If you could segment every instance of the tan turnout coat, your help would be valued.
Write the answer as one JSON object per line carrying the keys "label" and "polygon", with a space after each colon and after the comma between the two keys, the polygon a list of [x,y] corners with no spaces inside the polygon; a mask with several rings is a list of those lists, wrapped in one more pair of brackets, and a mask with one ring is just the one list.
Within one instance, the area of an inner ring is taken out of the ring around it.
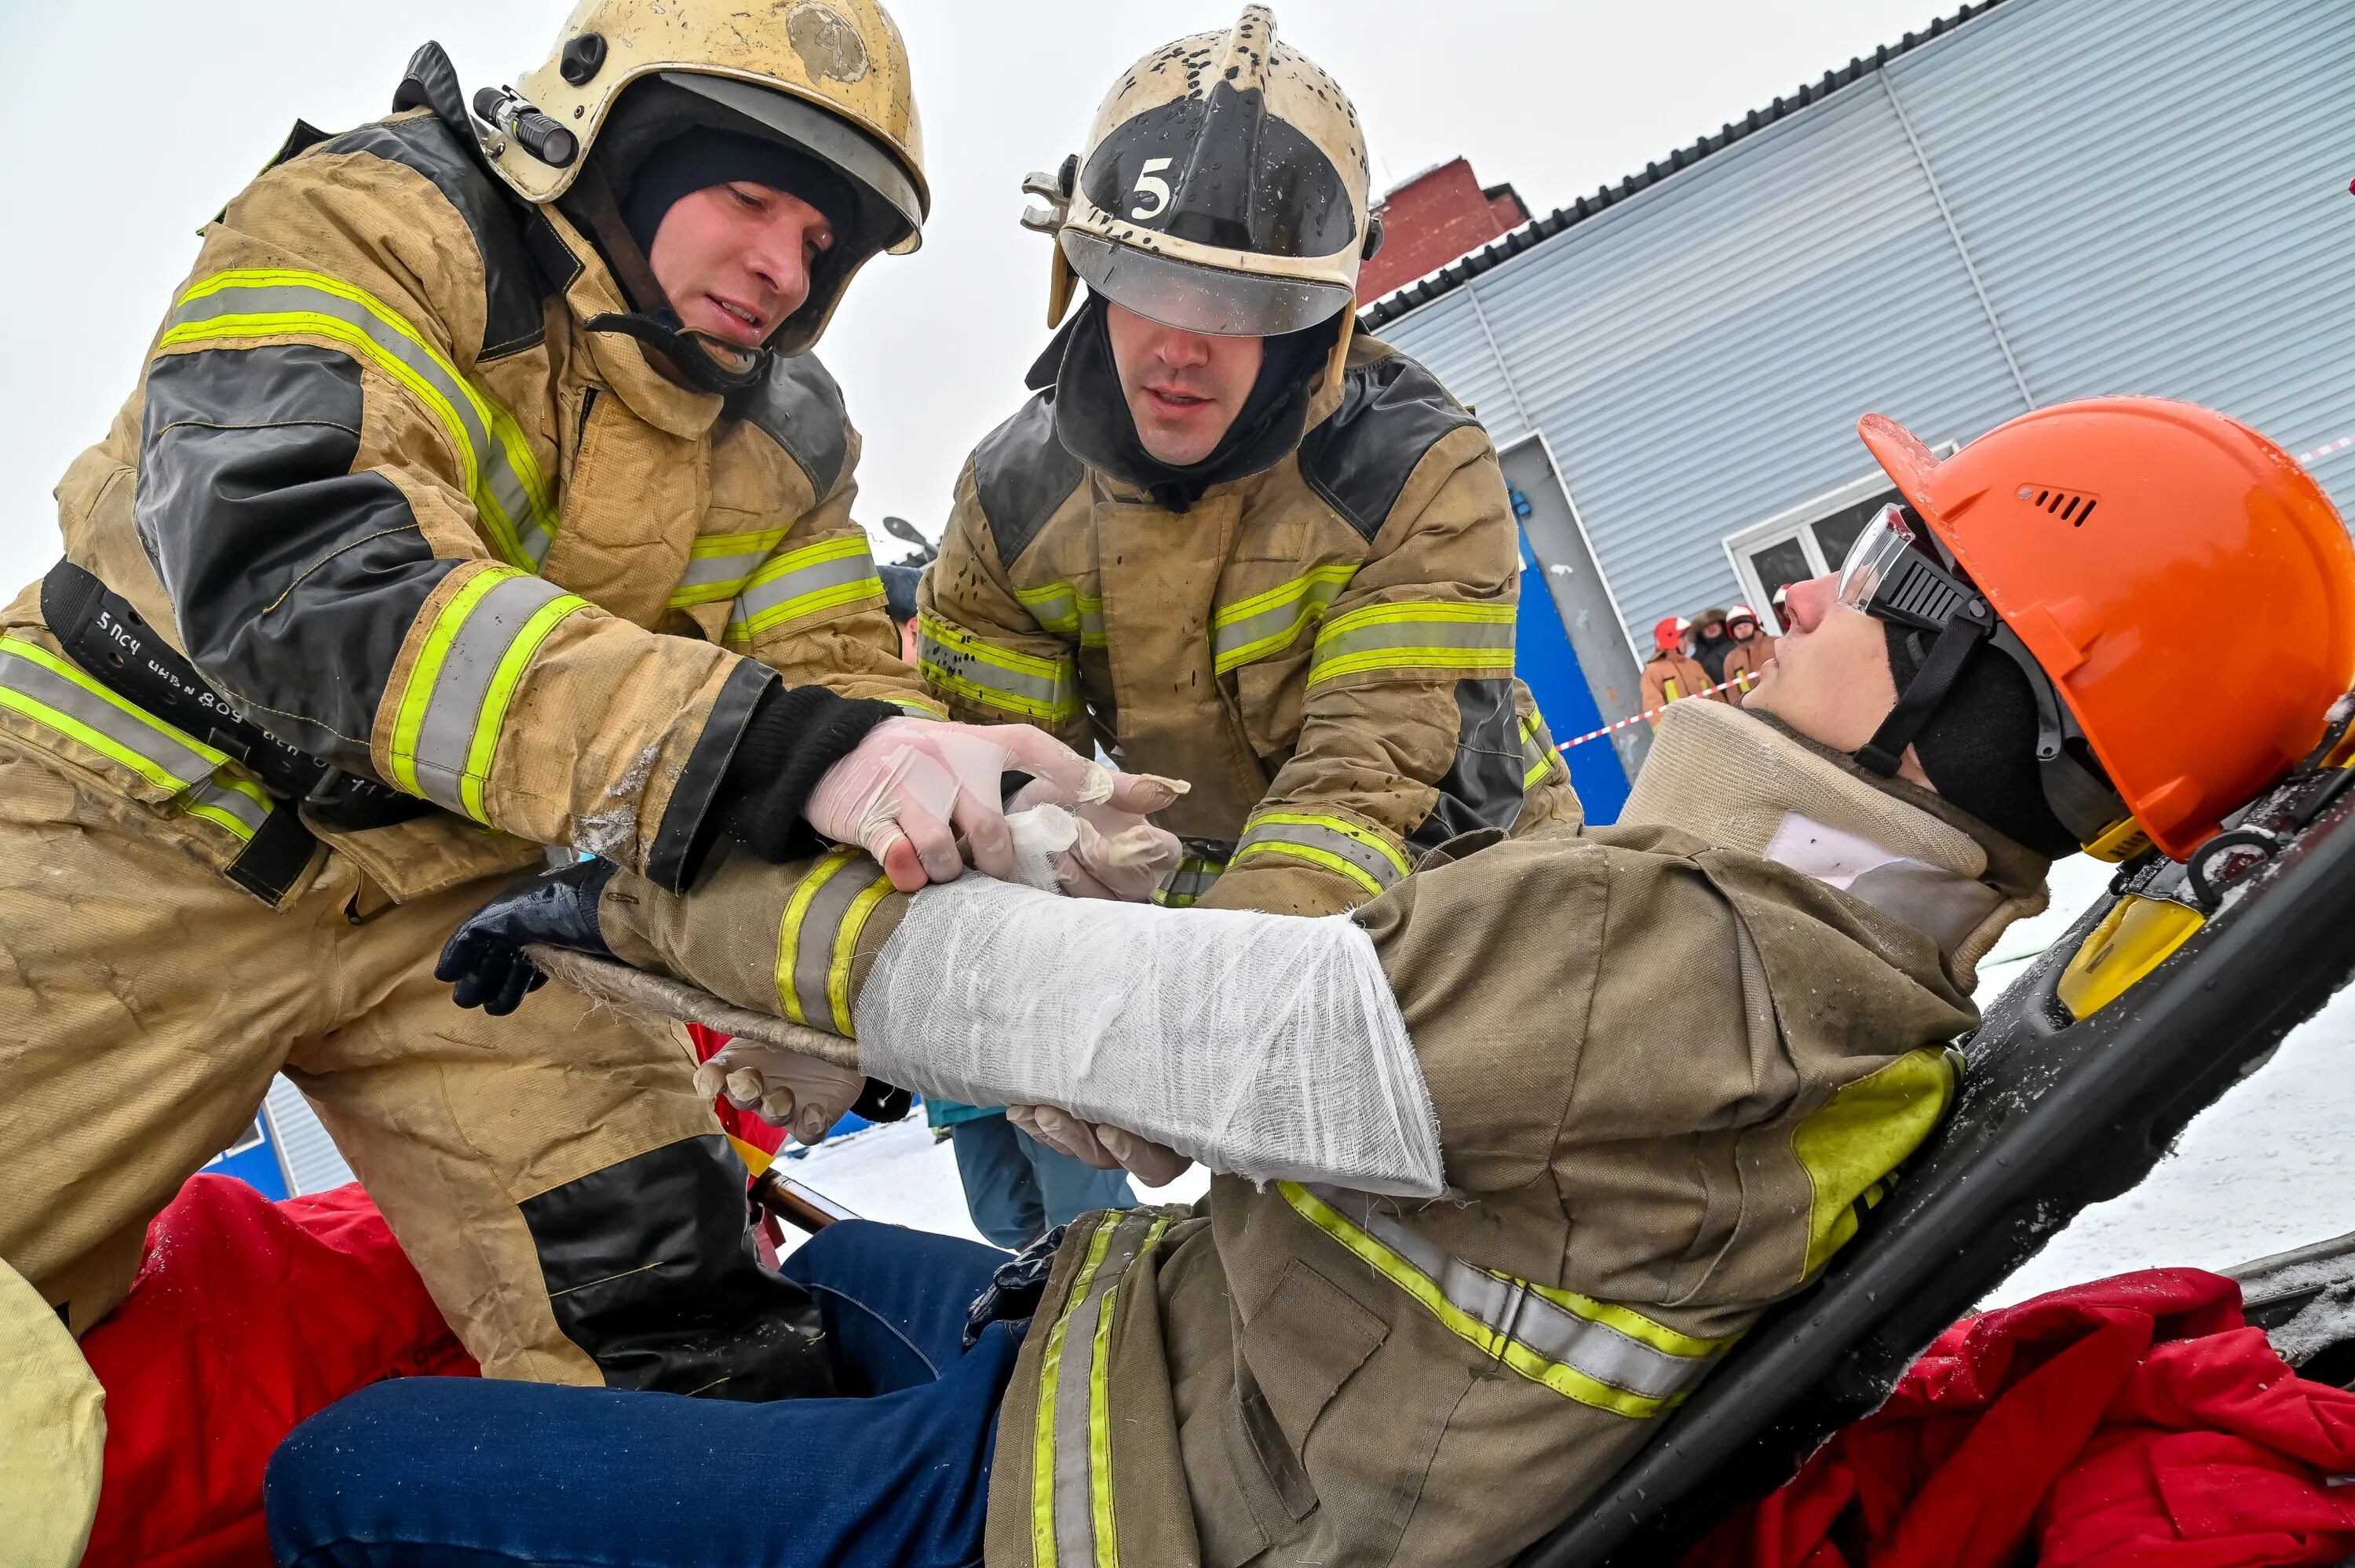
{"label": "tan turnout coat", "polygon": [[1083,464],[1056,440],[1051,387],[982,441],[959,478],[953,517],[921,599],[923,675],[954,716],[976,722],[1033,721],[1087,752],[1100,742],[1123,768],[1187,779],[1192,793],[1156,820],[1193,842],[1159,900],[1315,915],[1348,908],[1397,884],[1416,855],[1463,832],[1577,821],[1577,802],[1536,706],[1512,673],[1518,557],[1505,485],[1487,434],[1426,370],[1377,341],[1357,339],[1338,387],[1321,390],[1298,448],[1263,473],[1214,486],[1181,514]]}
{"label": "tan turnout coat", "polygon": [[[1196,1211],[1143,1210],[1082,1219],[1062,1244],[998,1421],[986,1549],[992,1568],[1119,1560],[1161,1565],[1506,1563],[1612,1473],[1764,1308],[1814,1277],[1944,1111],[1956,1086],[1949,1042],[1973,1025],[1972,966],[2011,917],[2041,907],[2043,863],[1935,800],[1716,704],[1671,716],[1621,826],[1465,840],[1359,912],[1401,1009],[1436,1109],[1449,1196],[1425,1204],[1219,1176]],[[844,856],[792,887],[733,861],[691,900],[615,879],[603,927],[624,959],[655,969],[731,956],[691,978],[735,1001],[847,1033],[852,1005],[907,904]],[[1885,869],[1858,873],[1859,843],[1883,846]],[[1807,872],[1810,840],[1838,846],[1826,870]]]}

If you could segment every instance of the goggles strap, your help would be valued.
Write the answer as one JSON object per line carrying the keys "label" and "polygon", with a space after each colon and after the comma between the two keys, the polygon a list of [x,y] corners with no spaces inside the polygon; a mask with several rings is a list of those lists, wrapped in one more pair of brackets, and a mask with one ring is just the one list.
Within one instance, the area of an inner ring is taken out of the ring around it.
{"label": "goggles strap", "polygon": [[1929,654],[1870,739],[1852,755],[1857,762],[1883,778],[1896,776],[1904,752],[1943,705],[1974,648],[1987,635],[1988,627],[1958,616],[1946,623]]}

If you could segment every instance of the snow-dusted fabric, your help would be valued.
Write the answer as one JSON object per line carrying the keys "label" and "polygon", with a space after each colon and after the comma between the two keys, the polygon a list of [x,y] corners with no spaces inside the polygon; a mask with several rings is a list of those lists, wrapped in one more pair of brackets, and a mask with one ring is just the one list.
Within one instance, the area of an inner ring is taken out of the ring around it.
{"label": "snow-dusted fabric", "polygon": [[1326,1182],[1383,1194],[1433,1198],[1443,1191],[1436,1119],[1405,1026],[1368,936],[1347,916],[1307,918],[1241,911],[1169,909],[1065,898],[973,875],[916,894],[861,992],[855,1015],[861,1068],[871,1076],[973,1104],[1045,1104],[1135,1133],[1221,1171],[1262,1182],[1280,1179]]}

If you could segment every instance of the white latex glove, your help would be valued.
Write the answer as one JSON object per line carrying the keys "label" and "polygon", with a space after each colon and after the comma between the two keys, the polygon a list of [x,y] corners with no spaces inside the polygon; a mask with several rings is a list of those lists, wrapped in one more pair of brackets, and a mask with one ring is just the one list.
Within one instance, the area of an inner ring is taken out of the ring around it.
{"label": "white latex glove", "polygon": [[1124,1169],[1148,1188],[1163,1187],[1191,1167],[1192,1160],[1172,1150],[1113,1126],[1088,1123],[1055,1107],[1041,1106],[1011,1106],[1006,1110],[1009,1121],[1042,1142],[1098,1170]]}
{"label": "white latex glove", "polygon": [[[1061,891],[1075,896],[1144,903],[1182,858],[1182,846],[1177,836],[1147,821],[1146,813],[1169,805],[1189,789],[1186,782],[1153,775],[1123,773],[1095,765],[1105,779],[1089,783],[1096,797],[1070,804],[1077,830],[1073,842],[1052,860]],[[1042,780],[1033,780],[1008,801],[1009,812],[1039,803]],[[1114,804],[1115,800],[1158,803]]]}
{"label": "white latex glove", "polygon": [[[904,893],[957,877],[964,869],[960,835],[977,868],[1002,880],[1013,873],[1013,848],[1005,820],[1007,810],[1048,803],[1068,807],[1103,806],[1140,817],[1172,804],[1187,786],[1151,776],[1120,774],[1076,753],[1044,731],[1024,725],[978,726],[917,718],[897,718],[883,722],[821,778],[805,809],[806,819],[828,839],[860,844],[883,865],[894,886]],[[1001,777],[1010,769],[1033,776],[1013,801],[1001,804]]]}
{"label": "white latex glove", "polygon": [[696,1067],[693,1083],[698,1097],[724,1096],[737,1109],[752,1111],[771,1125],[789,1129],[804,1145],[815,1145],[852,1107],[865,1089],[865,1075],[792,1052],[737,1037]]}

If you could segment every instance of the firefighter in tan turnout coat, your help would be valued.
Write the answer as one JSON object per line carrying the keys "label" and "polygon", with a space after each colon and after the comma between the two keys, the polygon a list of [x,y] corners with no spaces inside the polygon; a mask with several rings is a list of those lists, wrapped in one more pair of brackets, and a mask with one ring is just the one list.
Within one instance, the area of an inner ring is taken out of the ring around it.
{"label": "firefighter in tan turnout coat", "polygon": [[1275,37],[1272,16],[1252,6],[1231,32],[1183,38],[1137,62],[1103,102],[1085,154],[1028,186],[1050,205],[1025,220],[1055,238],[1050,324],[1062,320],[1079,280],[1090,291],[1028,376],[1036,396],[977,447],[960,478],[941,556],[927,575],[921,621],[923,676],[959,718],[1038,723],[1083,750],[1099,742],[1124,768],[1187,779],[1191,793],[1156,820],[1188,841],[1188,855],[1156,895],[1163,902],[1321,914],[1352,906],[1397,884],[1418,855],[1459,832],[1578,820],[1566,770],[1512,664],[1518,553],[1503,478],[1487,433],[1427,370],[1383,344],[1351,335],[1354,281],[1380,235],[1367,210],[1367,156],[1354,111],[1337,82]]}
{"label": "firefighter in tan turnout coat", "polygon": [[[806,351],[867,259],[915,247],[927,198],[904,48],[872,0],[805,5],[773,29],[739,29],[717,5],[589,0],[521,92],[467,101],[438,46],[415,55],[390,118],[332,138],[299,125],[276,163],[227,206],[169,308],[139,390],[59,487],[67,562],[7,608],[0,641],[0,1252],[83,1331],[127,1288],[147,1222],[187,1174],[244,1131],[282,1065],[310,1096],[469,1348],[493,1375],[760,1396],[826,1388],[805,1298],[754,1264],[743,1233],[743,1174],[667,1038],[561,1001],[514,1021],[454,1009],[431,970],[453,924],[545,847],[593,853],[677,889],[723,837],[780,860],[817,847],[801,813],[815,783],[884,721],[942,712],[902,662],[852,502],[858,442],[833,379]],[[660,280],[681,212],[706,235],[742,222],[765,238],[728,279]],[[853,851],[837,889],[873,903],[889,885]]]}

